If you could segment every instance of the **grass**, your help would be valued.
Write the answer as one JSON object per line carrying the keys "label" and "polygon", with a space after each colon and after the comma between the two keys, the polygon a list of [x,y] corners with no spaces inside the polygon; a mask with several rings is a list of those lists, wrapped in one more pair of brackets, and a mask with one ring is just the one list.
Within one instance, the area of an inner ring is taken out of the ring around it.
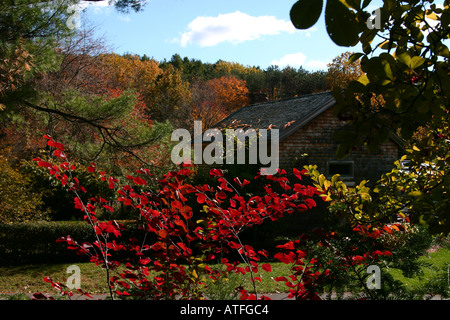
{"label": "grass", "polygon": [[421,265],[422,274],[411,277],[403,274],[401,270],[391,268],[389,271],[390,273],[395,279],[400,281],[405,284],[406,287],[410,289],[419,289],[423,284],[437,276],[441,276],[442,271],[443,269],[446,274],[450,291],[450,247],[443,247],[437,251],[424,255],[419,258],[419,262]]}
{"label": "grass", "polygon": [[[55,292],[51,285],[43,281],[44,277],[48,276],[55,281],[64,283],[70,275],[66,271],[71,264],[41,264],[37,265],[29,265],[10,267],[0,267],[0,294],[11,293],[20,294],[14,297],[18,299],[23,298],[23,294],[28,294],[38,292],[51,293]],[[431,279],[450,266],[450,247],[444,247],[436,251],[420,258],[423,274],[418,276],[410,277],[404,276],[400,270],[391,268],[389,271],[395,279],[402,281],[407,287],[412,289],[419,288],[422,284]],[[81,283],[82,289],[93,294],[101,294],[107,292],[104,270],[96,266],[92,263],[77,263],[81,270]],[[286,292],[286,288],[283,283],[277,282],[272,279],[278,276],[284,276],[288,275],[288,266],[282,263],[272,263],[272,272],[268,272],[261,270],[254,276],[259,276],[262,281],[257,281],[258,292],[267,293]],[[226,299],[229,294],[233,293],[235,287],[242,286],[251,291],[252,285],[248,276],[243,276],[239,274],[230,276],[228,279],[224,278],[212,285],[205,294],[211,298],[220,299]]]}
{"label": "grass", "polygon": [[[44,282],[43,279],[47,276],[58,282],[64,283],[71,274],[67,273],[67,268],[72,264],[41,264],[37,265],[28,265],[9,267],[0,267],[0,293],[25,293],[48,292],[55,292],[49,283]],[[103,270],[92,263],[77,263],[76,265],[80,267],[81,273],[81,285],[84,290],[93,293],[105,293],[107,290],[105,283],[106,278]]]}

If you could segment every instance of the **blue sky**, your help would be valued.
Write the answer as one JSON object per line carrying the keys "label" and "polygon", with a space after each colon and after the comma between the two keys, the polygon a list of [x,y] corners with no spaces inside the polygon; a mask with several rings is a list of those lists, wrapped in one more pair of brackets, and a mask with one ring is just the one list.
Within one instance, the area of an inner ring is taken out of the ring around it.
{"label": "blue sky", "polygon": [[289,10],[296,0],[149,0],[143,11],[138,13],[120,14],[113,7],[107,6],[105,1],[100,4],[91,4],[83,11],[82,16],[96,26],[97,35],[104,35],[114,52],[144,54],[157,60],[170,59],[173,54],[177,53],[184,57],[199,59],[205,62],[213,63],[220,59],[252,66],[258,66],[264,69],[273,64],[283,67],[289,65],[297,68],[301,66],[308,70],[324,70],[329,62],[343,51],[357,51],[337,46],[328,38],[323,17],[309,30],[296,30],[292,25],[289,18]]}

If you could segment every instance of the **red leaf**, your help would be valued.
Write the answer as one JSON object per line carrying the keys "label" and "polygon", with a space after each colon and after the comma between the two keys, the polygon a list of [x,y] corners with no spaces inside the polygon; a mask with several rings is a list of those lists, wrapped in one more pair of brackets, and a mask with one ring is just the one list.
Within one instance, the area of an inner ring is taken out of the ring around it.
{"label": "red leaf", "polygon": [[96,168],[96,167],[95,163],[91,163],[91,167],[90,165],[87,169],[88,172],[95,172]]}
{"label": "red leaf", "polygon": [[293,252],[289,252],[289,254],[278,253],[274,255],[274,259],[275,258],[284,263],[287,264],[294,262],[295,258],[295,254]]}
{"label": "red leaf", "polygon": [[171,205],[172,209],[176,209],[181,210],[183,209],[183,205],[180,201],[176,200],[175,200],[171,202]]}
{"label": "red leaf", "polygon": [[309,209],[310,209],[316,206],[316,202],[312,199],[305,199],[305,202]]}
{"label": "red leaf", "polygon": [[48,162],[41,160],[38,161],[38,166],[43,167],[48,167],[46,168],[52,167],[52,164]]}
{"label": "red leaf", "polygon": [[258,253],[266,257],[268,257],[268,251],[263,249],[263,250],[258,251]]}
{"label": "red leaf", "polygon": [[139,177],[135,177],[133,180],[133,182],[139,185],[145,185],[148,183],[145,180]]}
{"label": "red leaf", "polygon": [[76,197],[74,198],[75,208],[78,209],[83,210],[84,208],[82,203],[78,197]]}
{"label": "red leaf", "polygon": [[294,168],[293,171],[295,176],[300,180],[302,179],[301,174],[298,169]]}
{"label": "red leaf", "polygon": [[54,156],[63,158],[63,159],[67,158],[66,156],[61,150],[57,149],[56,149],[53,154]]}
{"label": "red leaf", "polygon": [[111,206],[107,205],[103,205],[103,207],[107,210],[111,212],[113,212],[113,208]]}
{"label": "red leaf", "polygon": [[142,258],[144,259],[140,259],[138,262],[143,265],[146,265],[150,263],[151,261],[151,259],[149,258]]}
{"label": "red leaf", "polygon": [[279,281],[285,281],[285,282],[289,280],[287,278],[283,276],[280,276],[273,279],[278,282]]}
{"label": "red leaf", "polygon": [[230,248],[234,249],[238,249],[241,248],[241,245],[232,241],[231,240],[228,244]]}
{"label": "red leaf", "polygon": [[267,272],[272,272],[272,269],[270,264],[267,263],[262,265],[262,269],[266,271]]}
{"label": "red leaf", "polygon": [[162,229],[154,232],[158,235],[158,236],[162,238],[166,238],[168,234],[168,232],[166,230]]}
{"label": "red leaf", "polygon": [[219,169],[212,169],[210,172],[210,176],[218,176],[223,177],[223,171]]}
{"label": "red leaf", "polygon": [[58,143],[52,140],[50,140],[47,142],[48,146],[49,146],[53,147],[62,151],[63,151],[64,148],[62,144],[60,143]]}
{"label": "red leaf", "polygon": [[286,244],[276,246],[276,248],[291,250],[294,250],[295,249],[294,244],[291,240],[290,242],[284,243]]}
{"label": "red leaf", "polygon": [[219,199],[223,200],[227,198],[227,195],[225,194],[226,193],[221,191],[216,194],[216,198]]}

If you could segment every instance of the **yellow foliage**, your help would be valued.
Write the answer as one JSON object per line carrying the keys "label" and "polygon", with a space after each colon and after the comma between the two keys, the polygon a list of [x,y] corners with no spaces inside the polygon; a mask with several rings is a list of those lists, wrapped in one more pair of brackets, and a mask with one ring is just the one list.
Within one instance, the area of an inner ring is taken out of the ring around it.
{"label": "yellow foliage", "polygon": [[46,213],[41,210],[43,202],[40,195],[34,192],[33,191],[30,185],[30,180],[11,165],[6,157],[0,154],[0,223],[5,223],[20,222],[32,220],[42,220],[47,218]]}

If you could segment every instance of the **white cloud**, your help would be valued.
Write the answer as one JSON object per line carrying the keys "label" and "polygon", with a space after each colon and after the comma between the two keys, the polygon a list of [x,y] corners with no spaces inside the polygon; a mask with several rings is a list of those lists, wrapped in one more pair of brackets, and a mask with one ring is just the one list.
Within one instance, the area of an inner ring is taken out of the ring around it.
{"label": "white cloud", "polygon": [[108,7],[113,6],[113,3],[109,3],[109,1],[94,1],[96,2],[82,0],[76,5],[82,9],[84,9],[88,7]]}
{"label": "white cloud", "polygon": [[79,10],[84,10],[88,8],[92,11],[91,12],[97,15],[105,15],[110,14],[113,9],[113,7],[114,3],[110,3],[110,2],[106,0],[104,1],[100,1],[96,2],[88,1],[81,0],[76,6]]}
{"label": "white cloud", "polygon": [[327,70],[327,62],[320,60],[308,60],[307,56],[301,52],[296,52],[298,53],[293,53],[284,55],[284,56],[277,60],[276,59],[271,62],[272,65],[276,65],[282,68],[289,66],[295,68],[303,67],[303,68],[314,71],[319,70]]}
{"label": "white cloud", "polygon": [[269,35],[276,35],[283,32],[292,33],[297,31],[289,20],[278,19],[273,16],[252,16],[248,14],[237,11],[233,13],[221,14],[215,17],[201,16],[194,19],[187,27],[187,31],[181,34],[177,41],[184,47],[190,44],[196,44],[203,47],[214,46],[223,42],[227,42],[235,44],[247,41],[259,39],[264,36]]}
{"label": "white cloud", "polygon": [[296,53],[290,54],[287,54],[278,60],[274,60],[270,63],[273,65],[277,65],[280,67],[287,67],[285,66],[297,67],[297,68],[303,65],[306,62],[307,56],[300,52]]}

